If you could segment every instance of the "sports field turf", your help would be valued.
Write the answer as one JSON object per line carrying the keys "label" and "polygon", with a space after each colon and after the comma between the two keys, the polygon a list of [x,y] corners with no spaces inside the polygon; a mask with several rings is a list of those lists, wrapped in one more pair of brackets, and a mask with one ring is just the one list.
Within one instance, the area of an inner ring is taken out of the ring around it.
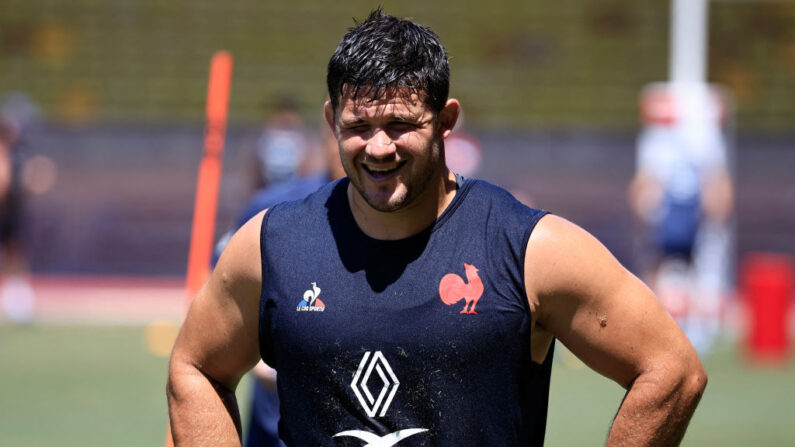
{"label": "sports field turf", "polygon": [[[163,446],[166,426],[165,382],[167,358],[153,356],[144,345],[144,328],[124,326],[42,326],[16,327],[0,325],[0,446]],[[747,366],[728,342],[704,359],[711,378],[707,391],[682,445],[689,446],[795,446],[795,360],[775,369]],[[547,446],[601,446],[610,421],[623,394],[618,386],[583,367],[560,348],[552,383]],[[246,404],[248,382],[240,388],[241,406]]]}

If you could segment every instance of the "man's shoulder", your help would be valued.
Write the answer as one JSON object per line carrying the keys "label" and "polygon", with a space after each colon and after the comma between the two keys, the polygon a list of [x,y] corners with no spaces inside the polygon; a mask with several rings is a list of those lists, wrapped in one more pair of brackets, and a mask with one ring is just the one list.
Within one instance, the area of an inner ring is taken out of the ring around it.
{"label": "man's shoulder", "polygon": [[491,204],[492,211],[526,215],[546,214],[547,211],[534,207],[525,200],[526,193],[512,191],[485,180],[480,179],[464,178],[463,187],[472,198],[477,201],[485,201]]}

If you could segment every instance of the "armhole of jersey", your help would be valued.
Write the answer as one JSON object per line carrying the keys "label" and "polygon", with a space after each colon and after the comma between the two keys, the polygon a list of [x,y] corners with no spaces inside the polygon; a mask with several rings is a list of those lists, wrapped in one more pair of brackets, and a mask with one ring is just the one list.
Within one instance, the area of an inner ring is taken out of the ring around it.
{"label": "armhole of jersey", "polygon": [[[523,250],[521,258],[522,286],[522,294],[526,311],[527,309],[528,317],[532,320],[532,312],[530,309],[529,298],[527,294],[525,270],[525,266],[529,239],[539,220],[550,213],[549,211],[540,210],[531,221],[528,226],[523,237]],[[531,357],[530,361],[534,379],[538,373],[545,366],[548,371],[551,366],[551,360],[554,350],[555,338],[553,337],[550,343],[550,347],[547,353],[547,356],[541,364],[535,362]],[[548,384],[549,378],[547,375],[547,400],[548,398]],[[532,342],[532,329],[530,332],[531,344]],[[546,419],[546,412],[544,416],[544,422]]]}
{"label": "armhole of jersey", "polygon": [[521,285],[522,283],[522,294],[527,311],[531,318],[532,318],[529,302],[529,298],[527,294],[525,270],[528,243],[531,235],[540,219],[551,213],[548,211],[540,210],[529,223],[522,238],[522,247],[521,266],[520,266],[522,278]]}
{"label": "armhole of jersey", "polygon": [[261,287],[259,295],[258,310],[258,346],[260,357],[264,360],[266,356],[265,348],[262,344],[263,338],[263,329],[261,325],[264,315],[264,301],[263,297],[264,293],[266,276],[267,271],[265,259],[265,249],[266,227],[273,210],[277,206],[272,206],[264,213],[260,229],[260,235],[259,239],[261,272]]}

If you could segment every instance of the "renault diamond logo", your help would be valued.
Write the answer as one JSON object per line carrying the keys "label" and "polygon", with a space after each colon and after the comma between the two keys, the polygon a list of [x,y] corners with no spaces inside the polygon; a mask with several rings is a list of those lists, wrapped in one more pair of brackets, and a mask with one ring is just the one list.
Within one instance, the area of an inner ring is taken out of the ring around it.
{"label": "renault diamond logo", "polygon": [[[380,412],[379,417],[384,417],[398,388],[399,382],[388,363],[380,351],[376,351],[371,358],[371,352],[367,351],[364,356],[352,381],[351,386],[360,403],[367,413],[369,417],[376,417],[376,414]],[[375,397],[369,388],[368,384],[374,371],[376,372],[382,383],[382,387]]]}
{"label": "renault diamond logo", "polygon": [[[389,364],[384,357],[381,351],[377,351],[373,354],[367,351],[361,361],[351,383],[351,387],[364,410],[370,418],[377,416],[384,417],[399,387],[399,383]],[[355,437],[366,443],[363,447],[393,447],[410,436],[429,431],[424,428],[409,428],[381,435],[362,430],[347,430],[337,433],[332,437]],[[377,396],[372,393],[368,385],[371,379],[376,383],[380,378],[381,384]]]}

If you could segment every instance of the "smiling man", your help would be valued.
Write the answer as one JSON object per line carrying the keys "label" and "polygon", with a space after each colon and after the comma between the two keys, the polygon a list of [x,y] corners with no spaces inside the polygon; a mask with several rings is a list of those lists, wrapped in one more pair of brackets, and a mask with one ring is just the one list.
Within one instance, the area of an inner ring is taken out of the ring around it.
{"label": "smiling man", "polygon": [[607,445],[678,445],[707,382],[705,372],[690,344],[647,287],[620,265],[594,237],[568,221],[521,204],[505,191],[485,182],[460,177],[445,167],[444,144],[458,117],[460,104],[448,97],[449,71],[446,54],[435,33],[413,22],[386,15],[379,9],[345,35],[328,64],[326,118],[337,140],[347,177],[326,185],[304,200],[279,204],[251,219],[232,237],[209,280],[194,301],[176,343],[170,363],[168,393],[173,436],[177,445],[240,445],[240,424],[233,392],[242,375],[261,358],[279,371],[278,389],[281,402],[280,436],[288,446],[522,446],[543,444],[554,339],[558,339],[589,366],[628,389],[608,434]]}

